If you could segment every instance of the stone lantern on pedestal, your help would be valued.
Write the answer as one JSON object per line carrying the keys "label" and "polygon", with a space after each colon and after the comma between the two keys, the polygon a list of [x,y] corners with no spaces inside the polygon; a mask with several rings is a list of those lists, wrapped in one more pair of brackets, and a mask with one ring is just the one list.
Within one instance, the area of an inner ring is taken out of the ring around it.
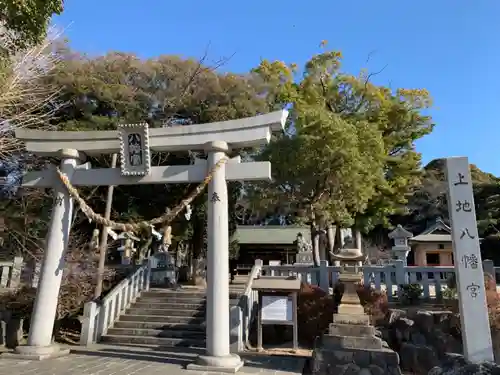
{"label": "stone lantern on pedestal", "polygon": [[356,284],[361,281],[363,273],[360,265],[365,259],[360,247],[355,248],[346,248],[335,254],[331,254],[334,261],[340,264],[339,280],[344,286],[344,292],[337,313],[333,315],[333,322],[330,324],[328,334],[322,336],[315,345],[312,362],[313,374],[319,375],[324,374],[401,374],[398,354],[391,350],[381,338],[376,335],[375,327],[370,324],[370,317],[365,313],[358,296]]}
{"label": "stone lantern on pedestal", "polygon": [[341,268],[338,281],[343,284],[344,290],[341,302],[338,308],[338,314],[364,314],[364,310],[360,303],[356,288],[356,284],[362,280],[363,276],[362,268],[360,266],[365,258],[360,249],[358,247],[353,249],[341,249],[340,253],[331,254],[333,260],[339,263]]}
{"label": "stone lantern on pedestal", "polygon": [[413,235],[412,233],[406,230],[399,224],[393,231],[388,234],[389,238],[394,240],[394,244],[391,250],[392,255],[393,259],[402,260],[405,266],[407,266],[407,256],[411,249],[409,245],[408,241]]}

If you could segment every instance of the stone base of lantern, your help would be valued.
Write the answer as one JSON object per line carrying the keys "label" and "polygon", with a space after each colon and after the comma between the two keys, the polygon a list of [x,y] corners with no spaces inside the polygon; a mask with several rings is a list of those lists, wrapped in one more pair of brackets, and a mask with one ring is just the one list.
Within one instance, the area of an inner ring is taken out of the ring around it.
{"label": "stone base of lantern", "polygon": [[350,314],[345,312],[334,314],[334,322],[330,324],[328,335],[323,336],[316,344],[313,354],[311,370],[313,375],[341,374],[341,373],[385,375],[402,375],[399,366],[399,357],[397,353],[390,349],[386,343],[377,337],[375,328],[369,324],[369,317],[365,314]]}
{"label": "stone base of lantern", "polygon": [[221,357],[211,356],[204,355],[197,358],[196,362],[187,365],[187,370],[190,370],[206,372],[227,373],[236,373],[243,367],[244,363],[238,355],[234,354],[229,354],[231,355]]}
{"label": "stone base of lantern", "polygon": [[68,355],[70,354],[70,348],[62,348],[56,344],[52,344],[48,346],[37,346],[21,345],[15,348],[14,352],[7,352],[2,354],[1,357],[8,359],[8,358],[26,360],[33,360],[37,361],[56,358]]}
{"label": "stone base of lantern", "polygon": [[314,375],[345,374],[402,375],[399,366],[399,355],[389,348],[387,344],[378,337],[375,328],[370,323],[370,319],[361,305],[356,290],[356,284],[360,279],[360,274],[354,272],[350,273],[340,273],[339,280],[344,286],[344,293],[337,313],[333,317],[333,321],[330,325],[328,334],[323,336],[316,344],[313,353],[311,372]]}

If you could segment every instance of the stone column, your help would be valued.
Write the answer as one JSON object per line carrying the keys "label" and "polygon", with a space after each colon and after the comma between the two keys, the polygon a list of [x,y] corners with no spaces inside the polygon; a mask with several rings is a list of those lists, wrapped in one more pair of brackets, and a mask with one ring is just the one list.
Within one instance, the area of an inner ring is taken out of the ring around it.
{"label": "stone column", "polygon": [[[27,345],[16,347],[16,353],[24,358],[43,359],[68,354],[70,350],[63,350],[52,343],[53,329],[62,277],[65,263],[64,258],[68,246],[73,209],[73,200],[61,182],[57,180],[54,185],[54,199],[49,229],[47,235],[46,246],[41,267],[41,271],[32,315]],[[74,149],[65,149],[60,152],[62,160],[60,165],[61,171],[71,178],[77,165],[83,157]]]}
{"label": "stone column", "polygon": [[[224,162],[217,170],[208,186],[207,241],[207,294],[206,317],[206,354],[199,357],[195,363],[188,365],[188,369],[207,371],[228,372],[233,373],[239,369],[243,364],[239,356],[230,353],[230,326],[229,303],[229,232],[228,195],[225,174],[226,166]],[[229,149],[226,142],[211,142],[205,145],[205,149],[208,154],[208,170],[212,169],[218,161],[225,157]]]}

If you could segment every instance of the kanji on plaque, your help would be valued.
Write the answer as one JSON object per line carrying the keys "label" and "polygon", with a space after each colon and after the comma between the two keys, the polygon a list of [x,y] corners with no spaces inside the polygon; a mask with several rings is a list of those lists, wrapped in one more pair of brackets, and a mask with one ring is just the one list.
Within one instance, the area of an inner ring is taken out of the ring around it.
{"label": "kanji on plaque", "polygon": [[212,195],[211,200],[212,203],[216,202],[220,202],[220,198],[218,194],[216,193],[218,192],[214,192]]}
{"label": "kanji on plaque", "polygon": [[461,212],[459,211],[468,212],[472,212],[472,207],[471,203],[467,200],[462,201],[458,200],[456,204],[456,212]]}
{"label": "kanji on plaque", "polygon": [[458,175],[458,181],[454,183],[454,186],[461,185],[468,185],[468,183],[469,182],[465,181],[465,175],[459,172]]}
{"label": "kanji on plaque", "polygon": [[477,269],[479,261],[477,256],[474,254],[467,255],[467,254],[461,258],[461,262],[465,267],[466,268]]}
{"label": "kanji on plaque", "polygon": [[466,229],[462,229],[462,232],[460,236],[460,239],[462,239],[467,236],[467,237],[471,239],[475,239],[475,236],[470,233],[468,229],[469,228],[464,228]]}
{"label": "kanji on plaque", "polygon": [[59,196],[57,196],[54,201],[55,204],[61,206],[62,206],[63,202],[63,197]]}
{"label": "kanji on plaque", "polygon": [[474,299],[478,296],[480,290],[480,286],[474,283],[470,283],[472,284],[468,285],[466,289],[469,291],[471,297]]}

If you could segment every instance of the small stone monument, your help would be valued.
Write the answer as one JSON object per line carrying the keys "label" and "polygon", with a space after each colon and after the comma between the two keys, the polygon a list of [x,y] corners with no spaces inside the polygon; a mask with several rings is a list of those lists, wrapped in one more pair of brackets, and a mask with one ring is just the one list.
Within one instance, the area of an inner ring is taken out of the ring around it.
{"label": "small stone monument", "polygon": [[310,242],[306,241],[302,234],[298,232],[296,241],[297,255],[295,264],[300,265],[314,265],[313,256],[312,245]]}
{"label": "small stone monument", "polygon": [[402,260],[405,266],[407,266],[407,256],[411,249],[408,243],[409,238],[413,237],[412,233],[406,230],[399,224],[393,231],[388,234],[388,237],[394,241],[394,245],[392,247],[391,252],[393,256],[393,259]]}
{"label": "small stone monument", "polygon": [[333,315],[333,321],[330,325],[328,334],[324,335],[314,350],[312,371],[314,375],[339,374],[377,374],[400,375],[399,362],[399,357],[397,353],[388,348],[387,344],[377,337],[375,327],[371,326],[369,316],[365,313],[358,296],[356,284],[362,280],[362,270],[359,265],[365,258],[360,248],[353,249],[342,249],[338,254],[331,254],[334,260],[340,262],[341,269],[338,281],[344,285],[344,291],[341,302],[338,308],[338,313]]}
{"label": "small stone monument", "polygon": [[150,271],[152,272],[151,279],[152,284],[163,285],[169,287],[174,287],[177,283],[177,276],[174,257],[170,253],[166,252],[160,252],[154,255],[156,266]]}

